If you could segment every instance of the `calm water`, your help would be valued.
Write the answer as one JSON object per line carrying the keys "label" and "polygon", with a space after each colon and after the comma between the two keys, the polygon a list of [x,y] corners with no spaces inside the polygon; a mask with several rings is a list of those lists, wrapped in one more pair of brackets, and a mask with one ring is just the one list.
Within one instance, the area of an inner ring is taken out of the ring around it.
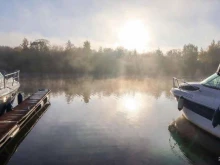
{"label": "calm water", "polygon": [[22,85],[21,90],[26,95],[36,91],[39,88],[48,88],[52,90],[50,102],[51,106],[40,120],[19,146],[9,162],[10,165],[15,165],[19,164],[26,165],[34,165],[45,164],[49,165],[60,164],[111,164],[158,164],[189,164],[196,163],[197,159],[203,159],[196,152],[185,149],[173,138],[168,130],[168,126],[172,121],[180,116],[180,112],[177,109],[177,103],[171,95],[169,91],[172,84],[171,80],[157,79],[132,80],[124,79],[117,79],[95,80],[86,78],[77,80],[71,79],[34,79],[22,80]]}

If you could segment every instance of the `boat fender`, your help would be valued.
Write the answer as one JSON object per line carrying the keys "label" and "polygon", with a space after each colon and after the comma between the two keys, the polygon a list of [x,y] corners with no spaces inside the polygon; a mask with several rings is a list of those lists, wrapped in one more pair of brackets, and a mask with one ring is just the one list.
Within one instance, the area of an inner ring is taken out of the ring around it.
{"label": "boat fender", "polygon": [[178,109],[180,112],[183,108],[184,103],[184,99],[181,95],[181,97],[179,97],[178,102]]}
{"label": "boat fender", "polygon": [[19,93],[17,97],[18,104],[21,104],[23,100],[23,97],[21,93]]}
{"label": "boat fender", "polygon": [[212,124],[214,128],[219,125],[220,125],[220,112],[219,107],[215,112],[212,119]]}
{"label": "boat fender", "polygon": [[7,112],[12,111],[13,107],[11,103],[8,103],[6,106],[6,108]]}

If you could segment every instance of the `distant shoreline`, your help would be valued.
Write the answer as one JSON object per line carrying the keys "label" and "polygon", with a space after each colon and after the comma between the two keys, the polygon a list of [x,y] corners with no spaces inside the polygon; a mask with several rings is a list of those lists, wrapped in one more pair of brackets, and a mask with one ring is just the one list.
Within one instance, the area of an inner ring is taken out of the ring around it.
{"label": "distant shoreline", "polygon": [[54,73],[22,73],[21,71],[20,77],[25,79],[30,78],[47,78],[51,79],[56,78],[62,78],[66,79],[71,78],[79,79],[83,78],[94,79],[121,79],[119,78],[126,79],[143,79],[152,78],[159,79],[163,79],[167,80],[168,79],[172,80],[173,77],[182,78],[182,79],[191,80],[200,80],[204,79],[210,75],[194,76],[177,76],[159,75],[154,76],[144,75],[128,75],[130,76],[123,75],[113,76],[103,75],[99,76],[90,74],[77,74],[63,73],[65,74],[58,73],[60,74]]}

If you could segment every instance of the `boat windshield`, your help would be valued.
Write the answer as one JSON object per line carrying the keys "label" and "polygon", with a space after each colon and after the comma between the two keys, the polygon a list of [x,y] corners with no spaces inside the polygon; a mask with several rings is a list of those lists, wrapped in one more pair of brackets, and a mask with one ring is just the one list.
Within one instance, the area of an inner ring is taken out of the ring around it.
{"label": "boat windshield", "polygon": [[212,75],[206,79],[201,82],[202,85],[212,88],[216,89],[220,89],[220,76],[216,73]]}

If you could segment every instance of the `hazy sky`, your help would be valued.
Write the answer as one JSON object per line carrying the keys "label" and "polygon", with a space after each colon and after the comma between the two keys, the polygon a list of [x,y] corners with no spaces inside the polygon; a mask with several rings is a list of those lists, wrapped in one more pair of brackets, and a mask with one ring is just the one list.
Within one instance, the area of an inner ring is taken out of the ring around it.
{"label": "hazy sky", "polygon": [[[185,44],[192,43],[200,47],[206,47],[213,39],[220,40],[220,1],[208,0],[188,0],[178,1],[134,0],[83,0],[78,1],[74,0],[0,0],[0,45],[6,45],[15,46],[19,45],[24,37],[32,41],[39,38],[45,38],[50,40],[52,44],[59,44],[64,45],[66,41],[70,39],[76,46],[82,45],[83,41],[87,40],[91,41],[92,47],[97,50],[99,46],[106,47],[113,47],[123,45],[124,40],[138,40],[138,31],[139,25],[128,27],[128,22],[132,22],[139,21],[147,34],[144,39],[140,40],[142,45],[146,45],[146,51],[158,48],[165,50],[172,48],[180,48]],[[134,27],[134,29],[123,33],[127,29],[131,29]],[[121,33],[125,37],[120,40]],[[128,44],[133,44],[134,41]]]}

